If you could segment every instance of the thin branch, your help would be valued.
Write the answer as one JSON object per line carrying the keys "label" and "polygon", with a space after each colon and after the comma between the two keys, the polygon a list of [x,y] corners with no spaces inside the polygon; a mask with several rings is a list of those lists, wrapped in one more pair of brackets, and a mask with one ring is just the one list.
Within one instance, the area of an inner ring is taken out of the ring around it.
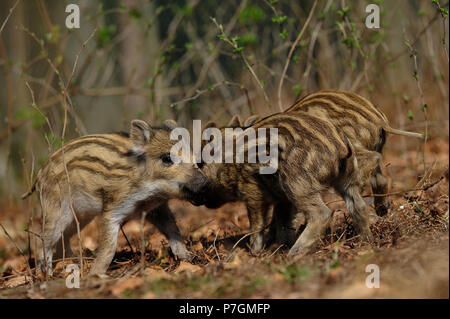
{"label": "thin branch", "polygon": [[241,84],[224,80],[224,81],[219,82],[212,85],[206,89],[201,90],[197,90],[196,94],[190,97],[185,98],[181,100],[170,104],[170,107],[173,107],[179,104],[180,104],[194,100],[198,98],[202,95],[206,93],[214,90],[214,89],[223,85],[236,86],[242,89],[246,89]]}
{"label": "thin branch", "polygon": [[23,251],[15,242],[9,234],[3,225],[0,222],[0,227],[1,227],[8,238],[23,257],[25,260],[27,264],[27,267],[30,278],[30,282],[33,288],[33,278],[32,274],[31,269],[28,258],[25,255]]}
{"label": "thin branch", "polygon": [[120,229],[123,235],[126,240],[129,247],[132,253],[135,254],[134,250],[126,234],[123,229],[122,225],[121,224]]}
{"label": "thin branch", "polygon": [[221,259],[219,255],[218,251],[216,247],[216,241],[218,237],[219,231],[220,233],[220,227],[217,231],[215,238],[213,242],[213,246],[219,261],[221,261]]}
{"label": "thin branch", "polygon": [[[74,209],[73,204],[72,192],[70,182],[70,178],[67,167],[64,154],[64,141],[67,124],[67,117],[68,109],[67,102],[70,101],[67,91],[74,74],[77,64],[79,57],[86,46],[88,41],[92,38],[96,31],[96,28],[83,44],[79,52],[76,57],[72,70],[71,74],[66,85],[63,90],[64,100],[63,98],[64,106],[64,120],[63,129],[61,137],[62,144],[61,148],[62,158],[63,165],[67,180],[68,186],[69,205],[76,224],[78,241],[79,245],[80,262],[81,276],[83,271],[83,264],[82,247],[81,234],[80,223]],[[63,84],[61,77],[60,78],[63,86]]]}
{"label": "thin branch", "polygon": [[48,118],[39,108],[36,103],[35,99],[34,92],[27,81],[25,81],[25,83],[30,92],[30,93],[32,100],[32,107],[45,119],[48,126],[52,134],[53,136],[54,134],[54,132],[50,122]]}
{"label": "thin branch", "polygon": [[428,136],[428,112],[427,108],[428,108],[427,104],[425,104],[424,94],[419,78],[419,73],[417,59],[417,52],[412,46],[408,40],[406,40],[405,43],[409,49],[410,51],[410,57],[412,57],[414,62],[414,71],[413,76],[416,82],[420,98],[421,107],[420,105],[420,107],[424,113],[425,127],[424,141],[423,152],[423,157],[424,173],[426,170],[426,147]]}
{"label": "thin branch", "polygon": [[310,22],[318,1],[316,0],[315,0],[311,9],[311,10],[303,27],[290,49],[281,77],[278,88],[278,104],[280,111],[283,111],[281,96],[282,88],[285,76],[291,60],[294,51],[303,35],[304,31],[305,33],[306,28]]}
{"label": "thin branch", "polygon": [[261,90],[263,94],[264,98],[270,109],[272,109],[272,106],[269,98],[264,88],[264,86],[251,65],[243,53],[243,48],[239,47],[236,41],[231,40],[229,37],[221,24],[218,24],[215,18],[211,18],[211,19],[218,29],[220,30],[221,34],[221,39],[233,47],[234,51],[239,54],[243,61],[246,66],[253,77],[255,81]]}
{"label": "thin branch", "polygon": [[10,8],[9,13],[5,19],[1,27],[0,28],[0,36],[2,32],[7,23],[13,12],[16,7],[20,1],[21,0],[17,0],[13,6],[14,7]]}
{"label": "thin branch", "polygon": [[[392,192],[384,194],[368,194],[361,196],[365,198],[368,197],[387,197],[389,196],[402,194],[417,191],[425,191],[437,184],[444,179],[444,176],[441,176],[438,180],[430,183],[425,186],[408,190],[404,190]],[[326,205],[339,202],[343,202],[345,200],[340,199],[339,200],[335,200],[325,203]]]}

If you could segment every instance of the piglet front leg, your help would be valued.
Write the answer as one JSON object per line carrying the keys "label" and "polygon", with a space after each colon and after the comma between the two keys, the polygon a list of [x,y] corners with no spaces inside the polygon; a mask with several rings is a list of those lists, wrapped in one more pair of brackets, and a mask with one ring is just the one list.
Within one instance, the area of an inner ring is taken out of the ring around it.
{"label": "piglet front leg", "polygon": [[99,246],[94,264],[90,270],[90,275],[95,275],[104,276],[114,256],[116,250],[118,233],[120,226],[120,221],[115,215],[113,211],[107,211],[102,213],[100,220],[99,231]]}
{"label": "piglet front leg", "polygon": [[147,220],[151,222],[160,232],[166,236],[169,242],[170,247],[172,251],[179,259],[188,261],[192,259],[193,255],[187,248],[182,237],[178,228],[174,217],[168,206],[168,202],[165,203],[152,211],[146,215]]}

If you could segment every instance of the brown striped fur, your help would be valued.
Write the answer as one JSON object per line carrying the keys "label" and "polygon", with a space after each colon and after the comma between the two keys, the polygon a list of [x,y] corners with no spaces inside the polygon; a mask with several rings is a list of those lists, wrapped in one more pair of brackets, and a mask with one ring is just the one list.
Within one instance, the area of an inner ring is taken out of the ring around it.
{"label": "brown striped fur", "polygon": [[[385,114],[375,105],[363,97],[354,93],[334,90],[324,90],[307,95],[286,110],[285,113],[296,114],[299,112],[306,113],[319,117],[333,124],[341,136],[349,140],[355,149],[360,167],[368,166],[370,168],[374,162],[380,158],[386,137],[386,132],[410,136],[421,137],[421,134],[392,129]],[[387,181],[382,172],[381,166],[377,164],[370,178],[374,195],[387,193]],[[387,213],[389,203],[386,197],[375,197],[374,201],[377,214],[381,216]],[[365,180],[361,183],[365,184]]]}
{"label": "brown striped fur", "polygon": [[[365,238],[370,238],[366,205],[361,196],[361,189],[370,181],[374,194],[382,194],[387,192],[387,182],[381,170],[381,152],[385,142],[386,131],[419,138],[420,134],[391,129],[383,112],[362,96],[347,92],[324,90],[306,96],[284,112],[275,114],[260,120],[256,117],[249,118],[244,125],[236,115],[230,122],[228,127],[277,127],[280,135],[280,167],[277,176],[254,176],[250,165],[230,164],[209,164],[203,169],[210,178],[216,178],[216,182],[211,184],[209,195],[205,195],[205,202],[208,207],[217,207],[228,201],[242,200],[246,202],[252,231],[260,231],[266,227],[269,206],[274,204],[271,232],[281,243],[291,243],[298,224],[292,222],[294,215],[300,216],[302,211],[306,213],[309,226],[291,250],[292,255],[307,250],[314,241],[311,236],[321,231],[328,212],[319,195],[320,190],[333,186],[344,199],[358,232]],[[377,214],[382,215],[386,213],[390,203],[384,197],[374,197]],[[251,236],[252,248],[258,251],[262,246],[261,232]],[[348,147],[352,150],[352,156],[348,156]]]}
{"label": "brown striped fur", "polygon": [[[353,93],[333,90],[323,90],[306,96],[290,107],[284,112],[294,116],[298,113],[307,114],[317,117],[329,122],[336,127],[341,137],[348,140],[352,146],[357,160],[357,170],[349,171],[345,174],[346,178],[341,181],[345,184],[350,181],[354,184],[359,184],[360,190],[370,181],[373,194],[387,194],[387,181],[382,171],[381,164],[381,154],[386,138],[386,133],[391,133],[421,138],[421,134],[402,131],[391,128],[385,115],[379,108],[363,97]],[[365,214],[366,207],[355,187],[353,191],[340,192],[347,204],[349,211],[353,209],[362,211],[358,214],[352,214],[356,219]],[[274,219],[272,223],[271,236],[277,238],[281,243],[285,243],[283,231],[284,226],[276,223],[286,223],[281,215],[286,213],[275,208],[273,213]],[[375,196],[374,202],[376,212],[380,217],[386,214],[390,205],[387,197]],[[341,189],[349,189],[347,186]],[[348,196],[348,192],[353,194]]]}
{"label": "brown striped fur", "polygon": [[[223,164],[212,163],[203,165],[202,171],[211,181],[204,193],[204,204],[210,208],[216,208],[229,201],[244,201],[247,207],[252,233],[250,241],[253,250],[257,251],[263,247],[263,240],[262,231],[266,226],[267,215],[271,205],[287,210],[294,217],[300,214],[306,214],[308,225],[291,250],[290,254],[305,253],[312,248],[325,228],[331,214],[319,195],[324,190],[333,187],[340,189],[345,187],[350,188],[357,187],[352,184],[344,185],[341,181],[347,179],[341,174],[352,171],[357,171],[356,162],[350,145],[340,137],[335,127],[323,119],[300,112],[294,116],[286,113],[278,113],[265,118],[250,126],[255,129],[262,128],[278,128],[279,150],[279,162],[278,171],[272,175],[260,175],[256,169],[262,164],[237,163]],[[289,217],[286,221],[288,228],[286,237],[292,239],[298,226],[297,219]],[[370,236],[364,215],[361,219],[364,225],[359,229],[363,235]],[[236,125],[235,118],[231,124]]]}
{"label": "brown striped fur", "polygon": [[[145,121],[133,120],[131,126],[130,134],[102,134],[90,135],[74,139],[52,154],[39,171],[33,189],[38,190],[43,213],[43,249],[38,249],[37,254],[41,264],[41,268],[51,272],[52,250],[55,245],[61,243],[61,234],[64,233],[65,249],[70,248],[69,239],[76,231],[72,208],[82,228],[96,216],[100,216],[99,237],[99,249],[91,273],[102,274],[106,271],[115,253],[117,237],[120,224],[130,218],[133,214],[148,211],[148,218],[168,237],[170,245],[174,253],[184,260],[190,258],[190,254],[186,247],[167,204],[168,199],[173,198],[190,199],[189,195],[195,192],[205,184],[206,180],[194,164],[182,163],[176,164],[171,162],[169,154],[175,142],[170,140],[170,129],[176,125],[171,121],[166,122],[163,128],[151,128]],[[56,250],[61,254],[61,244]]]}

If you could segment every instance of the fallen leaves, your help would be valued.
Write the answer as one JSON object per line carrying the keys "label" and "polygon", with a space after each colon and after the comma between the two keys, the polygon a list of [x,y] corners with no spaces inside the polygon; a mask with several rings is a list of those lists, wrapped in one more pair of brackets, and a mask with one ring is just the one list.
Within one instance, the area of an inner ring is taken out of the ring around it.
{"label": "fallen leaves", "polygon": [[146,268],[142,271],[142,275],[148,279],[152,280],[163,279],[170,279],[172,276],[161,268],[162,267],[157,266],[154,266]]}
{"label": "fallen leaves", "polygon": [[19,276],[13,277],[6,281],[5,284],[4,284],[6,288],[14,288],[22,285],[27,283],[29,281],[28,276],[21,275],[23,276]]}
{"label": "fallen leaves", "polygon": [[174,272],[177,273],[187,272],[194,273],[202,273],[204,272],[204,268],[200,266],[196,265],[186,262],[182,261],[179,265],[175,270]]}
{"label": "fallen leaves", "polygon": [[[245,298],[250,297],[273,298],[364,297],[388,296],[391,292],[383,289],[398,289],[398,296],[408,293],[401,288],[385,286],[377,292],[366,288],[364,282],[365,268],[355,265],[365,265],[381,255],[386,257],[381,265],[390,265],[401,272],[404,266],[401,262],[404,258],[393,259],[398,253],[398,247],[408,240],[413,240],[410,235],[419,236],[418,240],[427,243],[419,252],[425,252],[428,248],[448,258],[448,249],[437,249],[432,241],[423,238],[425,234],[448,240],[448,230],[441,232],[448,224],[448,178],[423,192],[410,193],[414,198],[394,197],[389,214],[381,218],[371,213],[371,228],[376,240],[373,248],[361,243],[355,233],[343,202],[337,202],[330,205],[334,211],[328,236],[324,237],[319,251],[300,259],[297,266],[289,270],[285,263],[284,248],[272,255],[276,246],[272,247],[257,257],[250,254],[243,241],[240,245],[233,246],[248,230],[248,220],[245,208],[241,205],[228,205],[214,211],[202,207],[198,208],[178,201],[171,201],[179,228],[188,242],[188,249],[196,255],[192,262],[179,261],[171,252],[167,239],[152,225],[147,223],[144,228],[147,251],[141,256],[141,227],[139,219],[123,225],[136,254],[131,254],[124,236],[119,236],[116,258],[109,271],[107,280],[94,278],[88,287],[82,283],[80,289],[67,290],[63,279],[66,275],[61,260],[54,265],[54,276],[46,284],[44,279],[35,278],[35,292],[20,295],[14,290],[0,289],[0,296],[4,297],[7,290],[15,296],[33,298],[71,297],[116,298]],[[0,288],[13,288],[26,285],[29,279],[24,259],[0,230],[0,278]],[[398,178],[413,171],[407,167],[401,167],[397,164],[385,168],[396,177],[393,189],[406,189],[416,182],[415,176]],[[94,256],[88,251],[97,248],[98,226],[94,223],[85,228],[82,235],[84,256]],[[441,276],[430,283],[430,292],[436,291],[435,286],[441,282],[448,283],[448,267],[442,270],[435,268],[427,273]],[[11,231],[22,248],[26,248],[23,233]],[[423,291],[424,278],[410,282]],[[436,266],[436,259],[427,258],[422,264]],[[20,229],[21,222],[19,218],[10,228]],[[85,275],[92,263],[90,259],[85,261]],[[394,271],[392,282],[398,282],[398,272]],[[72,247],[77,248],[77,239],[74,235]],[[54,284],[57,280],[61,281],[59,291]],[[328,200],[340,199],[332,194]],[[79,263],[67,258],[66,263]],[[430,181],[443,175],[439,172]],[[400,174],[393,169],[405,169]],[[411,290],[411,296],[415,296],[418,292]],[[405,251],[402,256],[410,256]]]}
{"label": "fallen leaves", "polygon": [[141,286],[144,282],[142,277],[130,277],[122,279],[121,279],[115,284],[110,288],[111,293],[117,297],[123,297],[123,295],[126,291],[130,291],[137,288]]}

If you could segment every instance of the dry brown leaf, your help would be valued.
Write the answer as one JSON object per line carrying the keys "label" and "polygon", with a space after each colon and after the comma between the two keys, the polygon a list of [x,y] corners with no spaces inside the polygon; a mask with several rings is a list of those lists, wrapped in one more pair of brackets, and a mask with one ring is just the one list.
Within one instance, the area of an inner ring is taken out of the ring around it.
{"label": "dry brown leaf", "polygon": [[131,277],[123,279],[122,279],[113,286],[111,287],[111,291],[115,296],[120,297],[121,297],[126,290],[131,290],[136,288],[142,285],[143,281],[142,277]]}
{"label": "dry brown leaf", "polygon": [[227,269],[232,269],[242,267],[243,262],[245,253],[244,250],[239,248],[236,252],[231,261],[227,263],[224,263],[224,268]]}
{"label": "dry brown leaf", "polygon": [[187,262],[182,261],[178,267],[176,268],[175,273],[188,272],[194,273],[198,273],[203,272],[203,268],[197,265],[194,265]]}
{"label": "dry brown leaf", "polygon": [[330,284],[338,281],[343,277],[344,271],[342,267],[338,267],[330,271],[329,272],[326,279],[327,284]]}
{"label": "dry brown leaf", "polygon": [[199,241],[197,242],[191,246],[191,249],[194,251],[200,251],[204,249],[204,248],[201,242]]}
{"label": "dry brown leaf", "polygon": [[159,279],[167,279],[171,278],[171,275],[158,266],[151,266],[150,268],[146,268],[142,273],[145,277],[147,277],[152,280]]}
{"label": "dry brown leaf", "polygon": [[7,281],[6,280],[5,286],[8,288],[13,288],[24,284],[28,282],[27,276],[16,276],[18,277],[13,277]]}
{"label": "dry brown leaf", "polygon": [[18,256],[16,257],[10,258],[6,260],[2,266],[4,268],[10,267],[13,269],[13,273],[17,273],[18,271],[20,272],[23,267],[23,266],[25,263],[24,259],[22,256]]}

